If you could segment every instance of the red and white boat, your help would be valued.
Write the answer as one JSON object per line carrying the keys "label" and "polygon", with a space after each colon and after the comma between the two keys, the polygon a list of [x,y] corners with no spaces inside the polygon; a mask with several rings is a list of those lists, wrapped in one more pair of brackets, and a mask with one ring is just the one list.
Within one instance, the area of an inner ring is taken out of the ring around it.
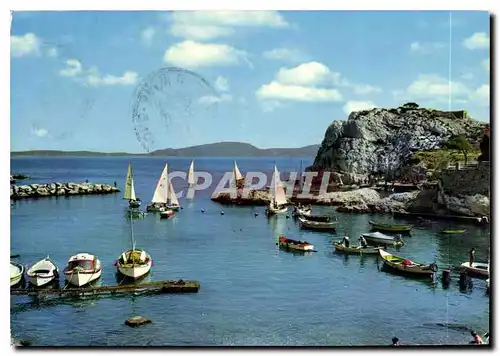
{"label": "red and white boat", "polygon": [[312,251],[314,250],[314,246],[308,242],[304,241],[295,240],[287,238],[284,236],[279,236],[279,238],[278,245],[285,248],[300,251]]}
{"label": "red and white boat", "polygon": [[67,265],[64,270],[65,280],[70,284],[78,287],[83,286],[91,282],[97,280],[101,276],[102,270],[101,264],[100,260],[96,256],[86,253],[81,253],[70,257]]}

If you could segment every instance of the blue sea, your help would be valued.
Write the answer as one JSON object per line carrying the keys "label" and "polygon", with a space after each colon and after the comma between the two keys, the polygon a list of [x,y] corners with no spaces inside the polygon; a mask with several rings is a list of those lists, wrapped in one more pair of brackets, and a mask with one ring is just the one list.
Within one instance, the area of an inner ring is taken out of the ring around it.
{"label": "blue sea", "polygon": [[[481,333],[489,330],[490,304],[483,279],[473,279],[472,289],[460,291],[457,271],[449,287],[395,275],[386,271],[376,256],[346,256],[335,252],[332,243],[347,233],[355,240],[361,233],[370,231],[368,220],[395,221],[391,216],[337,214],[340,223],[336,233],[301,231],[294,220],[285,216],[265,217],[263,207],[220,206],[209,199],[222,174],[232,170],[234,159],[220,158],[195,158],[195,170],[210,172],[215,178],[211,189],[197,192],[193,200],[179,199],[183,209],[170,220],[161,220],[154,213],[133,222],[138,247],[146,249],[155,260],[150,280],[187,279],[200,281],[201,287],[198,294],[186,294],[89,298],[68,302],[50,302],[26,296],[11,296],[11,330],[14,337],[30,341],[33,346],[343,346],[390,345],[392,337],[397,336],[403,344],[468,344],[471,328]],[[69,257],[81,251],[97,255],[103,263],[102,285],[116,285],[114,262],[122,251],[130,247],[130,222],[125,214],[127,203],[120,193],[111,195],[46,198],[18,201],[11,206],[11,254],[19,254],[18,262],[28,266],[48,255],[63,269]],[[166,159],[145,157],[55,158],[30,158],[11,158],[11,172],[27,173],[32,179],[18,183],[91,182],[124,185],[128,161],[133,163],[136,193],[146,206],[150,200]],[[404,247],[395,253],[422,263],[438,262],[440,269],[467,261],[469,248],[476,247],[476,260],[487,262],[490,230],[468,225],[466,234],[445,236],[439,234],[440,229],[461,225],[437,221],[428,229],[414,228]],[[248,171],[271,172],[275,163],[281,172],[297,171],[311,163],[312,159],[264,158],[236,158],[242,174]],[[317,252],[304,255],[279,250],[275,243],[278,233],[313,243]],[[168,158],[169,171],[188,171],[191,158]],[[152,324],[136,328],[127,327],[123,322],[133,314],[151,318]],[[176,192],[186,189],[186,182],[177,178],[172,181]],[[333,213],[335,208],[313,206],[317,213]]]}

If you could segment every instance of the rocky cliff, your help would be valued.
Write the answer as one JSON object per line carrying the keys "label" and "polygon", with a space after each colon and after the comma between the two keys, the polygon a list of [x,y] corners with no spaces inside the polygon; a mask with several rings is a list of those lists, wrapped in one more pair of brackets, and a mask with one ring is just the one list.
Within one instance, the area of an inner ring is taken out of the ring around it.
{"label": "rocky cliff", "polygon": [[452,136],[460,134],[466,135],[471,142],[476,143],[481,140],[486,124],[473,120],[465,114],[459,115],[455,112],[450,112],[421,108],[412,109],[402,107],[395,109],[384,109],[378,108],[370,110],[352,112],[349,116],[347,121],[335,121],[327,128],[324,139],[319,149],[313,164],[309,169],[313,171],[324,170],[339,172],[349,172],[363,174],[374,172],[385,172],[387,168],[392,171],[404,166],[410,159],[414,151],[438,148]]}

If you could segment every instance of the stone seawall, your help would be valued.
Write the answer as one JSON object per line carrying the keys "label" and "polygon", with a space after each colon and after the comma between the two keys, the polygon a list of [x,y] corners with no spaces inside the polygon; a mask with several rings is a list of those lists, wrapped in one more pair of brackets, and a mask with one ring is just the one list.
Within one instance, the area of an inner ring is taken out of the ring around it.
{"label": "stone seawall", "polygon": [[443,170],[440,177],[440,186],[441,190],[444,194],[457,196],[461,195],[466,196],[473,196],[478,194],[489,197],[490,193],[490,179],[491,175],[490,166],[490,162],[479,162],[477,165],[464,167],[459,169],[451,168]]}
{"label": "stone seawall", "polygon": [[15,200],[30,198],[47,197],[69,196],[90,195],[97,195],[110,194],[120,192],[120,190],[113,186],[105,184],[79,183],[68,183],[35,184],[27,185],[12,185],[10,191],[10,199]]}

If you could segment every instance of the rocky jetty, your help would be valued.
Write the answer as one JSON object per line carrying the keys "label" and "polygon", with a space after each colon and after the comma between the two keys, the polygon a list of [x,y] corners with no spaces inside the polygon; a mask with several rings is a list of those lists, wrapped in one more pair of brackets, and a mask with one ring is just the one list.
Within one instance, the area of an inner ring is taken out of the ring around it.
{"label": "rocky jetty", "polygon": [[105,184],[79,183],[68,183],[33,184],[29,185],[13,185],[10,189],[10,199],[15,200],[30,198],[47,197],[69,196],[88,195],[95,195],[110,194],[120,192],[120,190],[113,186]]}
{"label": "rocky jetty", "polygon": [[335,172],[348,172],[360,174],[368,174],[376,172],[385,173],[387,169],[394,171],[403,167],[410,161],[414,152],[421,150],[430,150],[439,148],[453,136],[463,134],[473,143],[479,143],[482,137],[486,123],[472,120],[465,111],[450,112],[421,108],[400,107],[396,109],[385,109],[379,108],[368,110],[352,112],[346,121],[336,120],[328,127],[313,164],[308,170],[313,171],[325,170]]}

